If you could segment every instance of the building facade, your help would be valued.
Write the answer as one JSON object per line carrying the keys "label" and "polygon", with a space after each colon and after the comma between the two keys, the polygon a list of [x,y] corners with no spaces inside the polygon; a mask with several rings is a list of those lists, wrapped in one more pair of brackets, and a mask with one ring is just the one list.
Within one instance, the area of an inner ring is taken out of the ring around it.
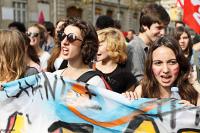
{"label": "building facade", "polygon": [[42,13],[45,21],[50,21],[54,23],[59,19],[68,17],[72,16],[76,16],[81,18],[94,24],[95,24],[96,20],[99,15],[107,15],[111,16],[114,20],[119,20],[121,24],[122,28],[122,30],[127,30],[131,28],[135,29],[139,26],[136,20],[138,19],[138,15],[134,10],[134,0],[8,0],[1,0],[0,3],[1,10],[0,11],[0,28],[7,28],[8,24],[12,22],[13,21],[18,21],[22,22],[27,26],[31,25],[30,24],[38,22],[41,17]]}
{"label": "building facade", "polygon": [[[97,17],[101,15],[107,15],[111,16],[115,20],[120,21],[122,31],[125,31],[129,29],[133,29],[138,32],[139,26],[139,22],[138,22],[140,10],[144,4],[148,4],[146,2],[142,5],[140,0],[0,0],[0,28],[7,28],[8,24],[14,21],[19,21],[24,23],[27,28],[30,24],[38,22],[42,18],[46,21],[50,21],[54,23],[61,18],[64,18],[72,16],[76,16],[81,18],[84,20],[95,24]],[[170,13],[171,5],[175,4],[174,0],[160,0],[159,3],[163,5]]]}

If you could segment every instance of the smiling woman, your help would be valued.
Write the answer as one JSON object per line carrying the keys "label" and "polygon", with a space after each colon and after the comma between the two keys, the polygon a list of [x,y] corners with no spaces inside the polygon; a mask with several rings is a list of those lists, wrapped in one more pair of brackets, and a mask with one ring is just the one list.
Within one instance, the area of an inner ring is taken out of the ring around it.
{"label": "smiling woman", "polygon": [[184,100],[188,101],[192,104],[196,105],[200,105],[200,100],[199,102],[200,97],[199,94],[191,84],[189,83],[188,76],[190,72],[190,66],[189,62],[185,57],[177,41],[169,37],[165,36],[158,39],[158,40],[153,43],[148,52],[147,58],[145,66],[144,78],[141,83],[136,89],[134,93],[130,93],[126,92],[125,95],[129,97],[133,96],[134,99],[134,94],[137,94],[138,97],[153,98],[170,98],[171,94],[171,87],[175,86],[179,88],[179,96],[180,94],[182,100]]}
{"label": "smiling woman", "polygon": [[41,65],[42,70],[46,70],[47,66],[47,62],[50,56],[50,54],[42,49],[41,46],[44,43],[45,39],[45,35],[46,29],[43,25],[39,24],[34,24],[32,25],[28,28],[27,35],[29,37],[30,41],[30,45],[34,48],[36,52],[38,57],[39,57],[40,63],[40,67]]}

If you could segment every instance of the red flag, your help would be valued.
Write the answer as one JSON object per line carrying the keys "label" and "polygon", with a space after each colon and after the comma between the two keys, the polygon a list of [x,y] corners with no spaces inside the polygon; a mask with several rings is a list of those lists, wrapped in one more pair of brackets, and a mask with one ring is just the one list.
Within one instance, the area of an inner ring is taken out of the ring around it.
{"label": "red flag", "polygon": [[45,20],[44,18],[44,14],[43,11],[40,11],[38,19],[38,23],[41,24],[43,24]]}
{"label": "red flag", "polygon": [[200,0],[184,0],[184,8],[183,21],[192,29],[196,32],[200,34]]}

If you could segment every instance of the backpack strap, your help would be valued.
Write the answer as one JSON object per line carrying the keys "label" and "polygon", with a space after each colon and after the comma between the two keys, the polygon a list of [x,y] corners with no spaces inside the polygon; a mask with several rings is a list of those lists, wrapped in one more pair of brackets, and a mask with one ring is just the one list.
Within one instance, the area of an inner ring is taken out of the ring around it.
{"label": "backpack strap", "polygon": [[80,76],[77,80],[77,81],[81,81],[82,82],[87,83],[87,81],[93,77],[99,75],[97,76],[101,76],[95,71],[89,71],[85,73]]}
{"label": "backpack strap", "polygon": [[105,79],[104,76],[101,76],[101,78],[103,81],[106,87],[106,89],[111,90],[112,90],[112,89],[108,83]]}
{"label": "backpack strap", "polygon": [[112,89],[105,79],[102,73],[101,73],[97,71],[89,71],[85,73],[80,76],[77,80],[77,81],[81,81],[82,82],[87,83],[88,80],[95,76],[99,76],[103,81],[106,88],[106,89],[111,90],[112,90]]}

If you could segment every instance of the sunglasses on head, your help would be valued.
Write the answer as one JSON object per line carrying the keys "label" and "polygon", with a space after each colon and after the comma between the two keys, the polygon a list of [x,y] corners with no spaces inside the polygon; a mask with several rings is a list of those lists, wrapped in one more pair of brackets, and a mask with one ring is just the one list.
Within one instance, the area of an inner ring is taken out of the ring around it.
{"label": "sunglasses on head", "polygon": [[27,36],[30,37],[38,37],[39,33],[29,32],[27,32]]}
{"label": "sunglasses on head", "polygon": [[67,34],[67,35],[63,33],[62,40],[66,38],[68,42],[69,41],[71,43],[77,40],[82,41],[84,40],[79,39],[75,34],[71,33]]}

